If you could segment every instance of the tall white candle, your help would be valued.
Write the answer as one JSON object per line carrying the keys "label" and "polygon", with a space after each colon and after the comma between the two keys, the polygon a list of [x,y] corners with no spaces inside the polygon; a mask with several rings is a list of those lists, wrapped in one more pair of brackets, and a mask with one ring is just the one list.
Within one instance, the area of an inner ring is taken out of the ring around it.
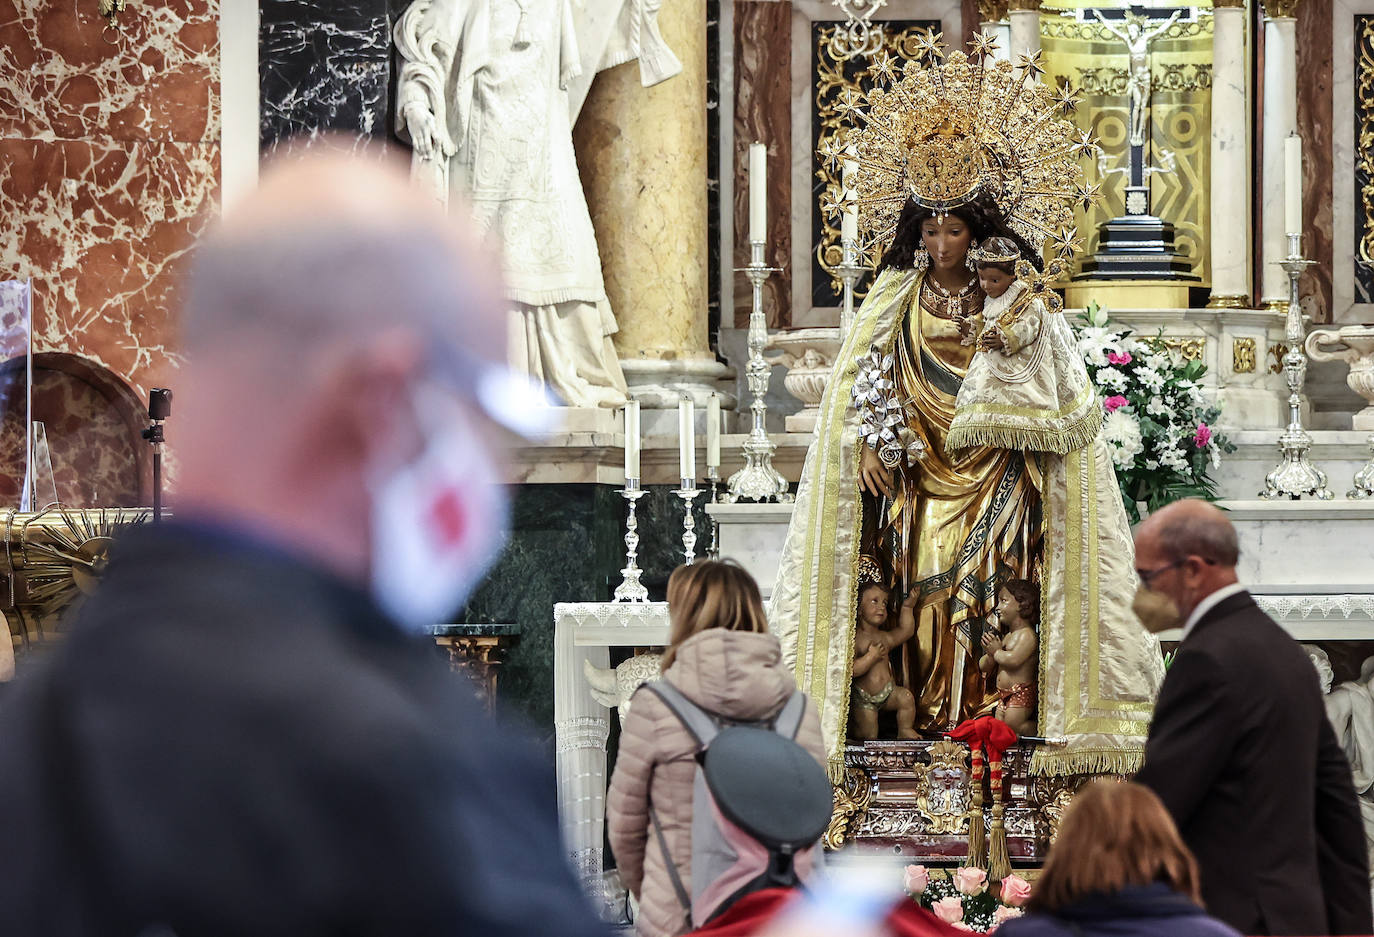
{"label": "tall white candle", "polygon": [[695,479],[694,401],[689,397],[682,397],[679,403],[680,479]]}
{"label": "tall white candle", "polygon": [[711,393],[708,403],[706,464],[708,468],[719,468],[720,462],[721,409],[719,394]]}
{"label": "tall white candle", "polygon": [[638,479],[640,475],[640,403],[636,400],[630,400],[625,407],[625,474],[627,479]]}
{"label": "tall white candle", "polygon": [[760,142],[753,142],[749,148],[749,237],[751,241],[763,241],[766,237],[766,146]]}
{"label": "tall white candle", "polygon": [[857,160],[845,159],[843,165],[843,171],[842,180],[845,206],[842,214],[841,235],[843,240],[857,240],[857,194],[853,189],[858,167]]}
{"label": "tall white candle", "polygon": [[1293,133],[1288,135],[1285,141],[1285,233],[1302,233],[1302,142],[1299,134]]}

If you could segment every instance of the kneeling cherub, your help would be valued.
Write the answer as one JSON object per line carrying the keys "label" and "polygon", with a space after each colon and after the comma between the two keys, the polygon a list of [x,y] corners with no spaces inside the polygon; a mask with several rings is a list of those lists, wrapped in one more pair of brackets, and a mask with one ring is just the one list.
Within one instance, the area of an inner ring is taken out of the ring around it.
{"label": "kneeling cherub", "polygon": [[864,740],[878,738],[880,711],[895,711],[898,737],[904,739],[919,738],[915,725],[915,698],[909,689],[896,685],[889,657],[891,651],[902,646],[915,632],[915,606],[918,596],[914,591],[907,595],[900,608],[897,626],[890,629],[889,592],[883,584],[881,570],[875,559],[865,556],[860,558],[858,602],[852,674],[851,718],[853,738]]}
{"label": "kneeling cherub", "polygon": [[999,588],[996,610],[1003,634],[985,633],[982,640],[984,653],[979,663],[980,670],[985,673],[997,670],[996,684],[999,700],[995,715],[1020,735],[1035,735],[1036,684],[1038,669],[1038,642],[1034,628],[1039,619],[1039,591],[1037,586],[1028,580],[1010,580]]}

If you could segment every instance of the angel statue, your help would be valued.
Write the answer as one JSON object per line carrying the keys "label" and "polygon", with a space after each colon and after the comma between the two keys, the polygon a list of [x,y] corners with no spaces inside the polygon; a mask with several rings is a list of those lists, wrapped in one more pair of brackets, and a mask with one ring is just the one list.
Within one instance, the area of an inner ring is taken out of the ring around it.
{"label": "angel statue", "polygon": [[[1041,592],[1037,691],[1040,733],[1055,742],[1036,749],[1030,770],[1048,775],[1138,768],[1163,665],[1160,654],[1131,612],[1135,583],[1131,540],[1110,457],[1098,434],[1102,409],[1072,353],[1075,344],[1048,280],[1082,244],[1072,229],[1074,204],[1095,196],[1078,162],[1097,145],[1069,119],[1077,92],[1045,86],[1038,52],[1013,63],[994,59],[992,37],[978,36],[971,56],[927,41],[925,65],[897,72],[885,56],[876,61],[874,89],[846,109],[860,124],[850,133],[859,225],[865,248],[880,253],[875,281],[849,329],[823,398],[815,437],[808,451],[773,594],[771,620],[800,686],[818,703],[834,778],[842,773],[854,646],[859,557],[878,558],[891,596],[914,596],[915,633],[892,657],[895,680],[916,698],[918,731],[936,735],[965,719],[995,710],[997,686],[978,664],[1002,583],[1032,581]],[[979,340],[994,323],[1005,330],[1022,315],[1044,320],[1026,376],[983,382],[983,392],[961,402],[960,390],[978,354],[1002,354]],[[994,238],[1003,251],[1018,258],[1015,290],[998,282],[993,303],[975,275],[979,244]],[[1066,408],[1047,375],[1067,374],[1076,382]],[[1045,274],[1042,258],[1050,245],[1060,257]]]}
{"label": "angel statue", "polygon": [[1151,99],[1152,77],[1150,62],[1150,47],[1154,40],[1171,27],[1184,11],[1178,9],[1168,19],[1155,29],[1147,29],[1148,17],[1126,11],[1123,31],[1103,17],[1100,11],[1094,10],[1094,14],[1105,30],[1125,44],[1129,57],[1128,86],[1130,122],[1129,145],[1139,147],[1145,144],[1146,122]]}
{"label": "angel statue", "polygon": [[397,132],[412,145],[412,178],[443,204],[461,204],[470,209],[476,226],[501,253],[510,310],[510,352],[513,364],[540,379],[570,407],[614,407],[624,403],[628,389],[610,337],[619,329],[605,292],[595,235],[578,173],[571,131],[592,73],[638,58],[644,85],[677,75],[682,67],[660,37],[656,23],[660,0],[630,0],[588,5],[566,0],[413,0],[397,23],[394,36],[401,61],[397,90]]}

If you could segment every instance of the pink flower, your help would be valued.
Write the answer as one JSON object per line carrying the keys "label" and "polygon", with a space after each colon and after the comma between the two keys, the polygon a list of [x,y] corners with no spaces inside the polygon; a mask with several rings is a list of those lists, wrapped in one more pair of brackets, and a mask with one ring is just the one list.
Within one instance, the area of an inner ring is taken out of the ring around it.
{"label": "pink flower", "polygon": [[1009,920],[1023,916],[1024,912],[1021,908],[1000,906],[994,912],[992,918],[994,929]]}
{"label": "pink flower", "polygon": [[1204,423],[1199,423],[1194,435],[1193,440],[1195,444],[1198,448],[1206,447],[1212,439],[1212,433],[1209,427]]}
{"label": "pink flower", "polygon": [[973,927],[962,921],[951,922],[951,925],[954,929],[974,933]]}
{"label": "pink flower", "polygon": [[904,870],[904,888],[910,895],[920,895],[924,893],[929,883],[929,872],[924,865],[909,865]]}
{"label": "pink flower", "polygon": [[1030,897],[1031,887],[1027,881],[1013,873],[1002,881],[1001,900],[1014,908],[1021,908]]}
{"label": "pink flower", "polygon": [[970,896],[982,894],[987,888],[987,871],[973,867],[959,867],[954,871],[952,878],[956,889],[959,893]]}
{"label": "pink flower", "polygon": [[1104,407],[1108,412],[1112,412],[1128,404],[1127,398],[1121,395],[1114,395],[1104,399]]}
{"label": "pink flower", "polygon": [[962,921],[964,912],[961,898],[950,896],[935,902],[932,907],[934,914],[943,921],[951,924]]}
{"label": "pink flower", "polygon": [[1132,355],[1128,352],[1108,352],[1108,362],[1113,365],[1123,365],[1128,364],[1133,360]]}

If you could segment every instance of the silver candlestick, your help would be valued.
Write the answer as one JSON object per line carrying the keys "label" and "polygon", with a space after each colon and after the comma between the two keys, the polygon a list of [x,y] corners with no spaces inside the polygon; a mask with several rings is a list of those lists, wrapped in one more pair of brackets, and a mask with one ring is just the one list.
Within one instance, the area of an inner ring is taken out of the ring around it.
{"label": "silver candlestick", "polygon": [[639,542],[637,530],[636,502],[647,493],[641,486],[638,478],[627,478],[625,486],[619,493],[625,498],[628,504],[627,530],[624,540],[627,551],[627,565],[621,570],[623,581],[614,591],[614,601],[619,602],[648,602],[648,589],[640,581],[641,571],[637,565],[637,549]]}
{"label": "silver candlestick", "polygon": [[682,478],[680,488],[674,492],[684,503],[684,516],[683,523],[684,531],[682,537],[686,565],[694,565],[697,537],[695,531],[695,519],[693,513],[693,505],[695,498],[701,494],[700,490],[695,487],[695,480],[691,478]]}
{"label": "silver candlestick", "polygon": [[842,344],[853,322],[854,314],[854,288],[866,268],[860,264],[857,244],[853,238],[842,238],[842,262],[833,269],[842,282],[842,305],[840,319],[840,340]]}
{"label": "silver candlestick", "polygon": [[729,478],[725,501],[733,503],[741,500],[791,502],[792,498],[787,480],[773,468],[771,460],[776,448],[766,433],[766,398],[771,368],[762,355],[767,339],[766,321],[763,313],[762,286],[770,274],[779,270],[767,266],[764,260],[764,241],[750,240],[751,261],[745,268],[737,268],[745,273],[752,285],[752,307],[748,337],[749,360],[746,369],[748,387],[753,398],[751,409],[753,420],[752,429],[743,446],[746,463],[744,467]]}
{"label": "silver candlestick", "polygon": [[[707,551],[708,557],[713,560],[719,559],[719,523],[714,516],[708,515],[710,526],[710,539]],[[709,503],[714,504],[719,503],[719,489],[720,475],[718,466],[707,466],[707,479],[710,485],[709,496]]]}
{"label": "silver candlestick", "polygon": [[1371,454],[1371,458],[1360,471],[1356,473],[1353,479],[1353,488],[1347,492],[1346,497],[1350,499],[1362,500],[1374,497],[1374,434],[1370,434],[1367,440]]}
{"label": "silver candlestick", "polygon": [[1301,234],[1289,232],[1289,256],[1279,263],[1288,275],[1290,282],[1290,298],[1287,311],[1285,335],[1289,348],[1282,361],[1286,381],[1290,391],[1289,402],[1290,417],[1288,425],[1277,441],[1283,458],[1277,467],[1265,477],[1265,490],[1258,497],[1265,500],[1282,499],[1299,500],[1306,494],[1321,500],[1330,500],[1333,496],[1327,487],[1327,476],[1312,464],[1308,456],[1312,446],[1312,438],[1303,426],[1300,407],[1302,390],[1305,380],[1307,361],[1303,348],[1304,333],[1299,293],[1299,280],[1306,268],[1315,262],[1301,258]]}

